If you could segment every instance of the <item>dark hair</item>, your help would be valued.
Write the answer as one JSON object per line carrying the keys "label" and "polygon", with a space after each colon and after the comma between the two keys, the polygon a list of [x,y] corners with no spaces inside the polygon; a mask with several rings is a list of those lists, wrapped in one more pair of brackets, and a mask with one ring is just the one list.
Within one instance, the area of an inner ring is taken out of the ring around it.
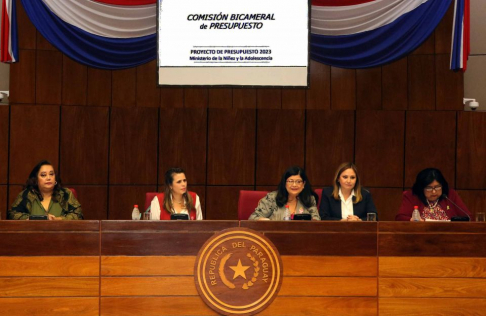
{"label": "dark hair", "polygon": [[446,180],[439,169],[433,168],[426,168],[418,173],[414,184],[412,188],[413,194],[417,196],[421,200],[424,205],[427,205],[426,196],[425,198],[424,190],[427,186],[435,180],[442,186],[442,194],[439,198],[439,200],[444,199],[443,195],[449,195],[449,188],[448,184]]}
{"label": "dark hair", "polygon": [[[40,170],[42,166],[47,165],[54,167],[50,162],[46,160],[42,160],[33,168],[29,175],[29,177],[26,182],[25,189],[29,190],[35,193],[39,198],[42,202],[43,198],[39,190],[38,183],[38,175]],[[56,197],[57,193],[61,190],[62,186],[62,182],[60,176],[55,173],[55,178],[57,183],[54,186],[52,197],[53,202],[57,202]]]}
{"label": "dark hair", "polygon": [[[170,213],[172,213],[173,205],[171,197],[170,199],[171,194],[171,190],[170,186],[172,185],[174,178],[174,174],[178,174],[185,173],[183,169],[177,167],[173,167],[166,171],[164,181],[165,185],[164,192],[164,198],[163,205],[166,210]],[[187,190],[183,195],[183,199],[185,200],[188,213],[194,208],[193,200],[191,196]]]}
{"label": "dark hair", "polygon": [[289,177],[297,175],[301,175],[300,176],[304,182],[304,187],[298,196],[300,200],[307,208],[312,206],[312,201],[311,196],[314,196],[317,205],[318,195],[312,190],[310,182],[304,170],[297,166],[293,166],[286,170],[282,177],[277,189],[278,193],[277,192],[276,202],[279,207],[283,207],[287,203],[288,199],[288,192],[286,188],[286,182]]}

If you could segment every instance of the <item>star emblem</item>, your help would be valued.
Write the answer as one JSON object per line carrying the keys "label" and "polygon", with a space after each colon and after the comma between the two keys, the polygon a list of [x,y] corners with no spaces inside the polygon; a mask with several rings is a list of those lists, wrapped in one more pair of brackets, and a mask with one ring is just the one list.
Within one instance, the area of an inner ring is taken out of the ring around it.
{"label": "star emblem", "polygon": [[251,267],[249,266],[243,266],[241,262],[241,259],[239,259],[238,264],[235,266],[229,266],[235,273],[234,272],[233,280],[237,278],[239,276],[244,277],[242,278],[246,279],[246,276],[245,271]]}

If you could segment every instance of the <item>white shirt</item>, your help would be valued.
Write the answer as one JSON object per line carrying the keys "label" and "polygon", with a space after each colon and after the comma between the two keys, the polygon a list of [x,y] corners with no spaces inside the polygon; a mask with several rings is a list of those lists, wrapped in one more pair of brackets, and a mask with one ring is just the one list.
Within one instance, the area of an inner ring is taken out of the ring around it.
{"label": "white shirt", "polygon": [[345,200],[341,190],[341,187],[339,190],[339,196],[341,200],[342,219],[348,219],[346,218],[350,215],[354,215],[353,204],[353,198],[355,195],[354,190],[352,190],[352,191],[348,198]]}
{"label": "white shirt", "polygon": [[[160,220],[160,216],[161,212],[159,200],[158,200],[157,196],[155,196],[151,203],[151,220]],[[203,218],[202,213],[199,196],[196,194],[195,208],[196,210],[196,220],[202,220]],[[189,211],[186,209],[182,210],[181,210],[180,214],[186,214],[190,217]],[[174,209],[171,211],[175,213],[175,210]],[[172,200],[172,195],[171,198]]]}

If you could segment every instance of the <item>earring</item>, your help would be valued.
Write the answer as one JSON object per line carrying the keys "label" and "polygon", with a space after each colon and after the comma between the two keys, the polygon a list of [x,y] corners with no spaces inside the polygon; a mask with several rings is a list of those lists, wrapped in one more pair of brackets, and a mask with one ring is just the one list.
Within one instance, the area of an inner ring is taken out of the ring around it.
{"label": "earring", "polygon": [[56,180],[55,185],[57,185],[57,181]]}

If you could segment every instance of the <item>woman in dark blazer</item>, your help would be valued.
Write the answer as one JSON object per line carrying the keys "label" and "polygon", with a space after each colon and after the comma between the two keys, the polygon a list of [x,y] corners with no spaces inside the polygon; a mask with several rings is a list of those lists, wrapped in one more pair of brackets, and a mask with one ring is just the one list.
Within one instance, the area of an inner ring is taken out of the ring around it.
{"label": "woman in dark blazer", "polygon": [[[322,220],[358,221],[365,221],[368,213],[377,213],[376,208],[373,202],[370,192],[362,188],[356,166],[352,163],[348,162],[340,165],[337,170],[334,178],[333,187],[328,187],[323,189],[319,210],[319,214]],[[376,219],[378,219],[377,214]]]}

